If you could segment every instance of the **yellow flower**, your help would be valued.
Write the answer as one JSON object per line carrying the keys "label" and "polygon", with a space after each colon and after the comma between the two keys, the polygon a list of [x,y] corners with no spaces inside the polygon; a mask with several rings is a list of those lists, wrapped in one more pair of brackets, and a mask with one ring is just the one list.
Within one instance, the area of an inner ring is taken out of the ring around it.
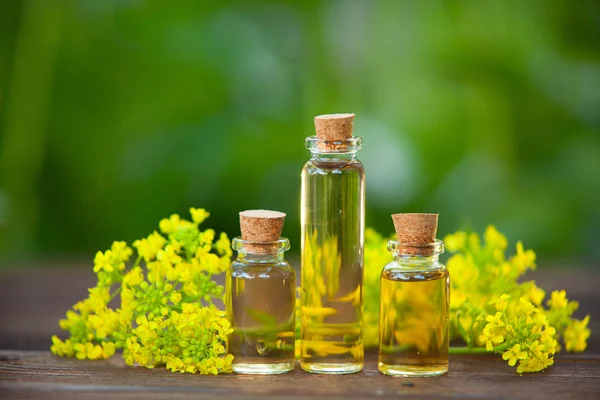
{"label": "yellow flower", "polygon": [[502,313],[500,312],[496,312],[494,316],[490,315],[486,315],[485,319],[490,327],[490,328],[497,327],[501,327],[505,324],[502,320]]}
{"label": "yellow flower", "polygon": [[173,241],[165,247],[164,250],[159,250],[157,254],[157,260],[164,261],[171,264],[177,264],[183,261],[182,257],[177,253],[181,251],[181,245],[177,242]]}
{"label": "yellow flower", "polygon": [[[82,360],[87,358],[87,354],[86,345],[81,343],[78,343],[74,345],[74,347],[76,354],[75,354],[77,358]],[[91,343],[87,343],[90,344],[91,346]]]}
{"label": "yellow flower", "polygon": [[[122,263],[127,262],[131,256],[133,252],[131,248],[127,246],[127,243],[123,241],[116,241],[112,243],[111,250],[114,257]],[[124,268],[124,263],[123,266]]]}
{"label": "yellow flower", "polygon": [[548,353],[552,355],[558,351],[558,343],[555,338],[556,330],[554,327],[549,326],[545,326],[545,328],[542,332],[539,339],[540,343],[546,347]]}
{"label": "yellow flower", "polygon": [[[209,244],[213,242],[215,235],[215,231],[212,229],[208,229],[204,231],[199,233],[199,241],[200,245]],[[209,249],[210,251],[210,246]]]}
{"label": "yellow flower", "polygon": [[[466,257],[462,254],[456,254],[449,259],[447,263],[448,272],[450,272],[453,288],[460,288],[463,293],[468,291],[477,280],[479,276],[479,271],[474,264],[471,256]],[[456,292],[453,292],[453,297],[454,295]]]}
{"label": "yellow flower", "polygon": [[53,354],[60,356],[69,357],[73,357],[75,353],[73,345],[70,339],[68,339],[64,342],[55,335],[51,339],[52,341],[51,350]]}
{"label": "yellow flower", "polygon": [[487,326],[483,330],[483,334],[479,338],[480,341],[484,343],[487,351],[493,351],[494,344],[495,345],[501,344],[504,340],[504,335],[495,333]]}
{"label": "yellow flower", "polygon": [[124,278],[123,279],[123,283],[130,287],[136,286],[140,284],[143,280],[143,275],[142,271],[140,267],[135,267],[125,274]]}
{"label": "yellow flower", "polygon": [[163,233],[168,234],[173,233],[181,229],[192,228],[196,226],[189,221],[181,219],[178,214],[173,214],[167,219],[162,219],[159,224],[159,228]]}
{"label": "yellow flower", "polygon": [[580,352],[584,351],[587,345],[587,339],[589,338],[591,331],[587,326],[589,322],[589,315],[582,320],[573,320],[567,327],[564,332],[564,336],[565,346],[566,350],[570,352]]}
{"label": "yellow flower", "polygon": [[151,261],[155,259],[158,251],[162,249],[166,242],[166,239],[159,234],[159,233],[155,231],[145,239],[137,240],[132,244],[138,250],[138,254],[147,262]]}
{"label": "yellow flower", "polygon": [[521,346],[519,344],[515,344],[512,348],[508,350],[503,353],[502,357],[504,360],[508,360],[508,365],[513,366],[516,364],[517,360],[523,360],[527,358],[527,352],[521,350]]}
{"label": "yellow flower", "polygon": [[105,359],[112,357],[116,351],[116,347],[115,343],[111,342],[102,342],[103,355]]}
{"label": "yellow flower", "polygon": [[[496,310],[501,311],[505,311],[508,303],[508,299],[510,298],[510,295],[506,294],[502,294],[495,303]],[[501,313],[496,313],[499,314]]]}
{"label": "yellow flower", "polygon": [[467,242],[468,242],[468,246],[473,253],[479,253],[481,249],[480,239],[478,235],[473,232],[469,234]]}
{"label": "yellow flower", "polygon": [[112,250],[108,250],[104,253],[98,251],[94,259],[94,267],[93,269],[96,274],[102,270],[110,273],[114,270],[111,264]]}
{"label": "yellow flower", "polygon": [[496,248],[497,249],[493,249],[492,254],[494,261],[501,264],[500,271],[504,276],[508,276],[512,271],[512,266],[508,263],[504,261],[505,257],[505,250],[503,250]]}
{"label": "yellow flower", "polygon": [[523,284],[525,285],[529,285],[530,286],[525,295],[527,299],[537,306],[541,305],[542,302],[545,296],[545,291],[542,289],[537,287],[534,281],[529,282]]}
{"label": "yellow flower", "polygon": [[172,355],[168,355],[166,359],[166,368],[172,371],[172,372],[176,372],[185,373],[186,371],[185,367],[185,363],[179,358]]}
{"label": "yellow flower", "polygon": [[206,210],[202,208],[198,209],[192,207],[191,209],[190,207],[190,213],[192,217],[193,222],[197,225],[201,224],[204,220],[210,216],[210,213],[206,211]]}
{"label": "yellow flower", "polygon": [[172,214],[168,219],[166,218],[162,219],[159,223],[159,228],[163,233],[168,234],[173,232],[178,228],[180,221],[180,216],[176,214]]}
{"label": "yellow flower", "polygon": [[100,339],[104,339],[108,336],[112,334],[117,328],[119,323],[119,317],[112,309],[107,309],[97,314],[91,315],[88,318],[88,327],[96,332],[95,336]]}
{"label": "yellow flower", "polygon": [[59,326],[64,330],[68,330],[73,326],[77,324],[82,320],[81,316],[77,313],[69,309],[66,313],[66,319],[61,319],[59,322]]}
{"label": "yellow flower", "polygon": [[541,330],[543,327],[548,325],[548,321],[545,313],[536,307],[531,314],[527,316],[526,321],[527,324],[534,324],[533,331],[537,332]]}
{"label": "yellow flower", "polygon": [[535,269],[535,263],[536,257],[535,253],[531,250],[524,250],[523,245],[521,241],[516,244],[517,254],[511,258],[511,262],[520,274],[524,272],[528,269]]}
{"label": "yellow flower", "polygon": [[548,358],[548,353],[539,357],[535,357],[529,358],[522,360],[517,368],[517,373],[530,372],[537,372],[542,370],[554,364],[554,359],[549,357]]}
{"label": "yellow flower", "polygon": [[219,238],[215,244],[215,248],[218,254],[228,256],[226,257],[231,257],[233,253],[230,241],[228,237],[225,233],[221,233],[219,237]]}
{"label": "yellow flower", "polygon": [[[451,234],[447,235],[444,239],[446,249],[451,252],[457,252],[463,250],[466,246],[467,238],[467,234],[464,232],[456,232],[455,234]],[[365,233],[366,234],[368,233],[368,229]]]}
{"label": "yellow flower", "polygon": [[530,316],[531,315],[535,312],[536,308],[534,304],[522,297],[520,298],[519,299],[519,305],[516,310],[518,315]]}
{"label": "yellow flower", "polygon": [[181,304],[182,310],[182,314],[185,315],[189,315],[193,313],[197,310],[197,306],[195,304],[189,303],[183,303]]}
{"label": "yellow flower", "polygon": [[182,299],[182,295],[178,292],[173,292],[170,297],[171,302],[175,304],[179,303]]}
{"label": "yellow flower", "polygon": [[137,342],[136,337],[127,337],[126,342],[124,353],[125,362],[129,365],[133,365],[137,360],[137,356],[140,352],[141,345]]}
{"label": "yellow flower", "polygon": [[455,291],[451,293],[453,294],[450,298],[450,306],[452,310],[457,309],[463,305],[467,300],[467,297],[465,293],[460,291]]}
{"label": "yellow flower", "polygon": [[508,244],[506,237],[499,232],[493,225],[489,225],[486,230],[484,234],[484,239],[486,243],[486,247],[493,249],[498,249],[503,251],[507,248]]}
{"label": "yellow flower", "polygon": [[197,296],[199,292],[198,291],[198,286],[193,282],[185,282],[183,286],[183,293],[189,296]]}
{"label": "yellow flower", "polygon": [[567,307],[568,303],[568,301],[566,297],[566,293],[565,289],[560,291],[553,291],[551,295],[551,300],[550,298],[547,302],[548,306],[554,309],[562,309]]}
{"label": "yellow flower", "polygon": [[105,287],[96,287],[88,290],[90,296],[85,301],[87,304],[87,310],[91,311],[98,312],[105,309],[110,298],[110,292],[109,288]]}
{"label": "yellow flower", "polygon": [[86,343],[79,343],[75,344],[74,348],[76,353],[75,355],[77,358],[82,360],[85,359],[95,360],[109,358],[104,351],[103,347],[100,345],[95,345],[90,342]]}

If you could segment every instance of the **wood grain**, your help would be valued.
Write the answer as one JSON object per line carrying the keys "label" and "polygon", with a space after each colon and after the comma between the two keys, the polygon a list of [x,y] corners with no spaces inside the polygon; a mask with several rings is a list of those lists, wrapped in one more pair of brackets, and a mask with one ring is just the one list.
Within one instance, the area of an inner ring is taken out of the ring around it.
{"label": "wood grain", "polygon": [[452,356],[449,374],[436,378],[394,378],[382,375],[376,369],[376,354],[369,354],[364,372],[351,375],[312,375],[297,369],[291,373],[274,376],[254,376],[230,374],[215,376],[204,376],[172,373],[164,369],[149,369],[125,366],[119,356],[107,361],[81,361],[56,357],[45,351],[17,351],[1,350],[0,355],[0,398],[52,398],[68,399],[89,398],[132,398],[159,399],[176,397],[201,399],[217,397],[221,399],[245,397],[299,398],[422,398],[450,398],[461,397],[495,399],[500,398],[523,399],[541,398],[552,399],[597,399],[600,394],[600,356],[576,356],[558,357],[555,365],[545,373],[518,375],[504,362],[493,356]]}

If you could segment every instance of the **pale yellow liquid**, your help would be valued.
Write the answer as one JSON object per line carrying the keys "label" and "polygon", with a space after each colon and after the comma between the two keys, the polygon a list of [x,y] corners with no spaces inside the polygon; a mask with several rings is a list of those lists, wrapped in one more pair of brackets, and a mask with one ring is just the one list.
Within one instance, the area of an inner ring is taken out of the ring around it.
{"label": "pale yellow liquid", "polygon": [[389,270],[385,268],[381,277],[380,328],[379,371],[389,375],[414,376],[432,376],[444,374],[448,369],[449,303],[449,275],[445,269],[426,271]]}
{"label": "pale yellow liquid", "polygon": [[228,352],[234,356],[232,367],[234,372],[248,374],[274,374],[286,372],[294,369],[295,363],[294,349],[295,337],[295,274],[292,268],[284,263],[270,263],[250,267],[235,262],[227,273],[227,312],[234,331],[228,338]]}
{"label": "pale yellow liquid", "polygon": [[302,273],[301,310],[301,367],[307,372],[340,374],[357,372],[363,369],[364,351],[362,338],[363,316],[363,265],[364,209],[364,168],[358,160],[322,162],[311,160],[305,165],[302,175]]}

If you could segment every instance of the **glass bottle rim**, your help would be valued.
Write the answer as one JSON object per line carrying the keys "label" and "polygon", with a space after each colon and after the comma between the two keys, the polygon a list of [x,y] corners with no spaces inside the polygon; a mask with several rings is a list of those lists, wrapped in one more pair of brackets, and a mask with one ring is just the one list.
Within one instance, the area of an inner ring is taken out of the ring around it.
{"label": "glass bottle rim", "polygon": [[437,239],[432,243],[423,244],[419,243],[402,243],[399,241],[392,239],[388,241],[387,250],[393,253],[430,256],[437,255],[444,253],[445,247],[444,241]]}
{"label": "glass bottle rim", "polygon": [[290,242],[288,238],[280,237],[278,240],[265,242],[263,241],[245,240],[240,236],[239,236],[232,239],[232,247],[235,251],[253,254],[263,254],[284,252],[290,249]]}
{"label": "glass bottle rim", "polygon": [[305,141],[305,147],[312,153],[330,153],[335,154],[354,153],[362,148],[362,138],[357,136],[342,140],[330,140],[318,138],[317,136],[308,136]]}

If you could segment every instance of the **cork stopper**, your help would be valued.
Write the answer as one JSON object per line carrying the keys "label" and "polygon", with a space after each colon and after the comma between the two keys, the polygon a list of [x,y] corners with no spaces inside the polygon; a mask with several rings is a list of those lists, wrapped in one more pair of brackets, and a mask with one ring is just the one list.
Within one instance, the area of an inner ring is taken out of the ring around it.
{"label": "cork stopper", "polygon": [[[393,220],[397,237],[400,244],[400,250],[403,254],[426,255],[431,255],[434,248],[425,246],[435,242],[438,222],[438,214],[418,213],[400,213],[391,215]],[[409,246],[401,246],[406,243]]]}
{"label": "cork stopper", "polygon": [[353,134],[353,124],[355,115],[353,114],[329,114],[316,116],[314,119],[316,134],[317,138],[324,140],[337,141],[345,140],[351,138]]}
{"label": "cork stopper", "polygon": [[[281,234],[286,214],[278,211],[262,210],[247,210],[240,212],[240,226],[242,239],[251,241],[268,243],[276,241],[280,239]],[[259,253],[267,253],[273,250],[272,246],[250,245],[247,250]]]}

